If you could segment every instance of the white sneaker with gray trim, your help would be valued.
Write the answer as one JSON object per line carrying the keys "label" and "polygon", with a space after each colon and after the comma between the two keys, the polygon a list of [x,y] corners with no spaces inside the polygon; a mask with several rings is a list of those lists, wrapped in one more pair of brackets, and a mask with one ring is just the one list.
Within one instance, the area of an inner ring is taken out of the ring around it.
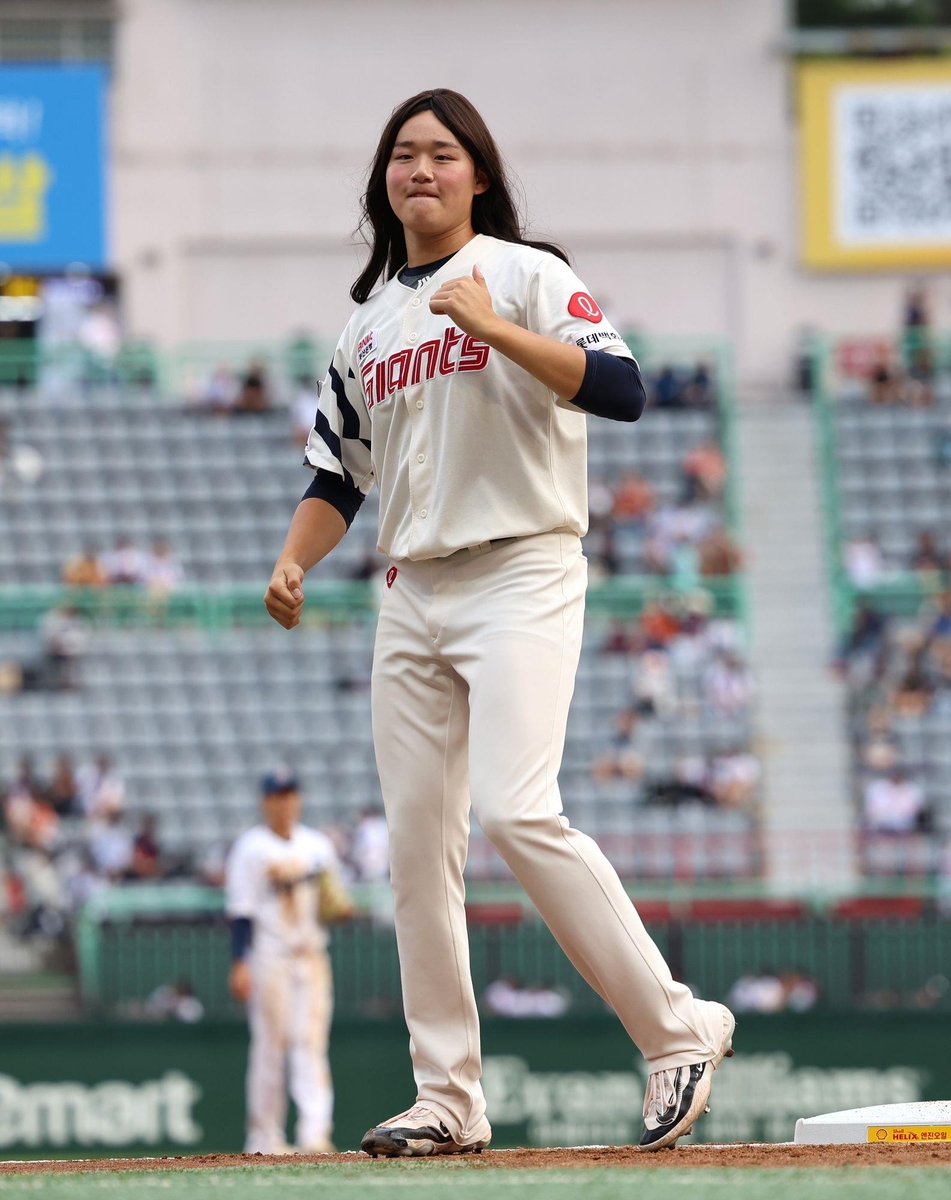
{"label": "white sneaker with gray trim", "polygon": [[723,1035],[718,1053],[710,1060],[686,1066],[653,1072],[649,1077],[644,1104],[644,1123],[639,1145],[642,1150],[657,1150],[674,1146],[679,1138],[690,1133],[695,1120],[701,1115],[710,1111],[708,1101],[711,1089],[713,1073],[722,1060],[733,1055],[732,1041],[735,1029],[735,1018],[725,1006],[720,1005],[723,1017]]}
{"label": "white sneaker with gray trim", "polygon": [[480,1153],[491,1141],[491,1131],[487,1121],[483,1118],[483,1135],[465,1143],[457,1143],[437,1114],[423,1104],[417,1104],[405,1112],[368,1131],[361,1142],[361,1149],[373,1157],[383,1156],[388,1157],[426,1156],[441,1154]]}

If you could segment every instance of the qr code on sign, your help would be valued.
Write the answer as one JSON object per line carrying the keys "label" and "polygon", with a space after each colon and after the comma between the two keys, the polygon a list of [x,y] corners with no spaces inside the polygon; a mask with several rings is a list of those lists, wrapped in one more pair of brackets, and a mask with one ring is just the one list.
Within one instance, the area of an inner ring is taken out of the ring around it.
{"label": "qr code on sign", "polygon": [[877,87],[843,87],[837,95],[836,110],[837,225],[840,241],[847,243],[911,244],[951,241],[951,86]]}

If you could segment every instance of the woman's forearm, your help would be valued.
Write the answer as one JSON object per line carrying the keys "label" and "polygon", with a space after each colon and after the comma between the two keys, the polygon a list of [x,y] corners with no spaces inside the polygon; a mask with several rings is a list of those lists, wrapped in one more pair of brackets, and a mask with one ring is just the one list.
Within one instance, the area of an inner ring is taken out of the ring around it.
{"label": "woman's forearm", "polygon": [[293,562],[300,566],[305,573],[331,552],[342,539],[348,528],[346,521],[339,511],[327,501],[317,498],[308,498],[300,502],[292,519],[278,563]]}
{"label": "woman's forearm", "polygon": [[579,347],[551,339],[500,318],[493,322],[484,339],[489,345],[532,375],[558,396],[570,401],[579,393],[585,376],[586,358],[584,350]]}

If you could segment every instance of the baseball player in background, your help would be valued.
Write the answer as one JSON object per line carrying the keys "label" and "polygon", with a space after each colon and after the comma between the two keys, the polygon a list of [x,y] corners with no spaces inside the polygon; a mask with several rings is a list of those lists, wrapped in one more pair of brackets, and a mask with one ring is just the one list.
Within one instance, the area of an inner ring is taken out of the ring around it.
{"label": "baseball player in background", "polygon": [[296,1150],[303,1153],[331,1152],[333,1094],[328,1059],[329,1031],[332,1013],[332,986],[326,931],[320,918],[335,919],[349,914],[349,903],[339,883],[333,846],[324,834],[300,824],[301,798],[297,781],[287,770],[271,773],[263,780],[263,821],[236,839],[226,862],[226,909],[232,929],[232,963],[228,985],[234,998],[247,1006],[251,1042],[246,1087],[246,1153],[293,1153],[286,1141],[287,1087],[297,1109]]}
{"label": "baseball player in background", "polygon": [[[390,836],[391,873],[405,1010],[417,1089],[415,1105],[369,1130],[361,1145],[374,1156],[477,1152],[491,1140],[482,1089],[478,1015],[469,966],[463,879],[471,805],[484,831],[525,889],[577,970],[613,1009],[650,1065],[641,1146],[653,1150],[674,1144],[706,1108],[714,1069],[731,1050],[735,1019],[723,1005],[698,999],[671,975],[607,858],[562,816],[557,780],[582,636],[586,567],[580,540],[587,527],[586,414],[631,422],[640,416],[646,398],[636,361],[557,247],[524,240],[497,147],[476,109],[460,94],[438,88],[400,104],[383,131],[364,196],[364,225],[373,234],[369,261],[350,293],[358,306],[337,345],[305,452],[315,477],[296,512],[264,599],[271,615],[289,630],[302,618],[304,574],[339,542],[374,482],[380,494],[379,548],[391,558],[377,628],[372,683],[373,735]],[[596,196],[598,179],[581,184]]]}

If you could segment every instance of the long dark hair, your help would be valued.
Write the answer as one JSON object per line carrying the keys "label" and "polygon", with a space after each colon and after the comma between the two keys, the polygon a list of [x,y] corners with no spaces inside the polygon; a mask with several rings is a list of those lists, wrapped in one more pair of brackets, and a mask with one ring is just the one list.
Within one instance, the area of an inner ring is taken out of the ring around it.
{"label": "long dark hair", "polygon": [[406,261],[405,234],[401,223],[390,206],[386,188],[386,171],[397,135],[403,124],[418,113],[431,110],[442,124],[448,128],[472,157],[476,170],[482,172],[490,185],[486,191],[473,197],[472,222],[474,231],[506,241],[545,250],[568,262],[567,255],[558,245],[526,239],[500,152],[483,119],[472,103],[458,92],[441,88],[421,92],[402,103],[393,112],[383,131],[371,166],[366,190],[362,198],[361,218],[358,231],[371,248],[368,262],[351,289],[351,297],[357,304],[365,302],[381,276],[389,279]]}

